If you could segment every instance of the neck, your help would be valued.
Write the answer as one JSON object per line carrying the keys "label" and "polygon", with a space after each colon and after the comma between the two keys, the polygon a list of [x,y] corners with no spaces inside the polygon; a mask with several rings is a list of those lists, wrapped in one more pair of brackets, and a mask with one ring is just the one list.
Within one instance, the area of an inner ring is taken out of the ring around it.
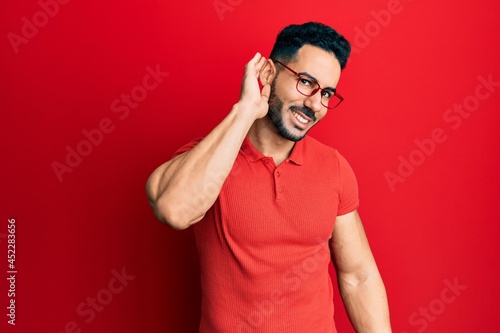
{"label": "neck", "polygon": [[288,158],[294,146],[295,142],[286,139],[281,136],[270,119],[266,116],[256,120],[253,124],[249,131],[248,136],[250,140],[257,150],[258,150],[264,155],[273,158],[276,166],[280,165],[286,158]]}

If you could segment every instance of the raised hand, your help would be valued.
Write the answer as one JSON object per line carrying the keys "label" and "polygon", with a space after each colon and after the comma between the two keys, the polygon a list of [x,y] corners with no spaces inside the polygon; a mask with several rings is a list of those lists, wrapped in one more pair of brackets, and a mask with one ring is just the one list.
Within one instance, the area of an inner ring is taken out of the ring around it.
{"label": "raised hand", "polygon": [[242,84],[240,98],[238,103],[244,111],[241,112],[255,112],[255,119],[264,117],[268,111],[268,102],[271,88],[269,84],[265,84],[261,91],[259,84],[259,77],[262,70],[269,65],[266,60],[260,53],[256,53],[256,55],[246,64]]}

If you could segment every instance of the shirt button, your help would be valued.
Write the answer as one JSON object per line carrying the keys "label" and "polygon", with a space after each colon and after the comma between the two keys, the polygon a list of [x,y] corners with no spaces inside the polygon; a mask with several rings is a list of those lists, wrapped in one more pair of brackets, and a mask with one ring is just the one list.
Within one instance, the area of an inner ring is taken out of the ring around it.
{"label": "shirt button", "polygon": [[279,177],[280,177],[280,172],[278,172],[280,171],[276,172],[276,176]]}
{"label": "shirt button", "polygon": [[264,159],[264,163],[267,164],[269,164],[269,160],[268,159]]}
{"label": "shirt button", "polygon": [[279,185],[277,189],[279,190],[277,191],[281,193],[282,191],[282,187],[280,186]]}

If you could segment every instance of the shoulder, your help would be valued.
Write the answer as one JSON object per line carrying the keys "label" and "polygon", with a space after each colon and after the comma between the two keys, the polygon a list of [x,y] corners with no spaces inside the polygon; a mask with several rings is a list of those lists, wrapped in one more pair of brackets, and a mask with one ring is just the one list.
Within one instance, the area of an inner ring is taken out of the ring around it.
{"label": "shoulder", "polygon": [[336,148],[330,146],[325,144],[310,136],[306,136],[303,140],[303,148],[306,156],[311,156],[315,158],[319,155],[323,157],[330,157],[336,160],[343,157]]}
{"label": "shoulder", "polygon": [[306,136],[303,140],[303,151],[304,159],[312,165],[314,165],[327,168],[331,171],[336,171],[341,174],[346,172],[348,173],[352,172],[352,168],[346,158],[335,148],[325,144],[310,136]]}

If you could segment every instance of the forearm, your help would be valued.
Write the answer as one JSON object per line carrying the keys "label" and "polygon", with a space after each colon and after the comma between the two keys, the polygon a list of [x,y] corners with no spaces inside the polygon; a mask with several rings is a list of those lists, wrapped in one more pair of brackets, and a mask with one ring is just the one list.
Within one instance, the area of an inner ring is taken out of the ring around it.
{"label": "forearm", "polygon": [[158,219],[176,229],[183,229],[199,221],[215,201],[225,180],[231,170],[242,143],[255,118],[236,104],[224,120],[190,151],[156,169],[150,177],[147,184],[147,191],[150,202]]}
{"label": "forearm", "polygon": [[162,165],[155,170],[148,180],[146,187],[148,198],[157,218],[175,229],[184,229],[201,220],[218,196],[223,184],[232,168],[242,143],[254,121],[266,115],[268,110],[268,102],[270,91],[270,85],[266,84],[260,89],[258,80],[268,61],[257,52],[254,57],[246,64],[239,101],[219,125],[191,150]]}
{"label": "forearm", "polygon": [[370,273],[360,279],[347,276],[338,275],[339,287],[347,313],[354,328],[357,333],[388,333],[392,332],[391,330],[387,297],[383,282],[377,269],[373,269]]}

